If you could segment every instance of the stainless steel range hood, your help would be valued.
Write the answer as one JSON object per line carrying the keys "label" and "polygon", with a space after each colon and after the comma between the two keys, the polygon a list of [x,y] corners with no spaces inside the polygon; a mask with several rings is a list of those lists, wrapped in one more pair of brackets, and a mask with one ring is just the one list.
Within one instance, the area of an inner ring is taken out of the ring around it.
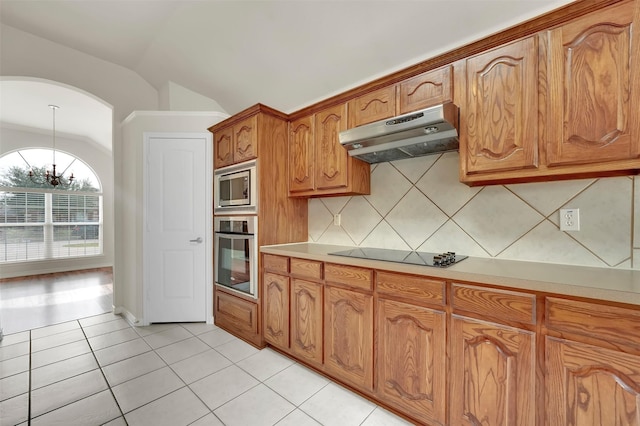
{"label": "stainless steel range hood", "polygon": [[350,129],[339,133],[340,143],[349,151],[349,155],[370,163],[375,163],[391,161],[450,151],[457,150],[459,145],[457,128],[458,122],[458,107],[451,103],[436,106]]}

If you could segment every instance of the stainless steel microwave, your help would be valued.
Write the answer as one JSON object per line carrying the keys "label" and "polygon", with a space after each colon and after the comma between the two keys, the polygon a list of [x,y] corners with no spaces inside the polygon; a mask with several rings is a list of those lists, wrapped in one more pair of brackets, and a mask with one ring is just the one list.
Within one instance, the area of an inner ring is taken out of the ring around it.
{"label": "stainless steel microwave", "polygon": [[242,163],[218,169],[214,173],[214,198],[215,202],[214,209],[215,213],[257,213],[257,189],[256,166],[256,160],[251,161]]}

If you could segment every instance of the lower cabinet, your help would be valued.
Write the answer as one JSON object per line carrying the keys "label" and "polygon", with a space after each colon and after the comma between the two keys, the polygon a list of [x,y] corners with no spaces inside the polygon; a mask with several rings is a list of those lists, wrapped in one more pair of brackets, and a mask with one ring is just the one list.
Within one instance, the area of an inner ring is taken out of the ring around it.
{"label": "lower cabinet", "polygon": [[376,392],[381,399],[400,410],[409,413],[415,418],[431,424],[445,425],[446,391],[446,319],[445,312],[429,309],[391,300],[379,299],[377,303],[377,381]]}
{"label": "lower cabinet", "polygon": [[324,333],[324,355],[325,369],[329,374],[334,375],[359,387],[369,390],[373,389],[373,295],[325,285],[324,292],[325,299],[324,316],[325,320]]}
{"label": "lower cabinet", "polygon": [[513,425],[523,426],[535,424],[536,403],[535,380],[535,333],[528,331],[454,315],[452,319],[451,336],[450,409],[450,423],[457,425],[484,425],[488,426]]}
{"label": "lower cabinet", "polygon": [[301,359],[317,365],[321,365],[323,361],[323,285],[315,282],[297,279],[292,279],[291,290],[291,308],[290,317],[291,325],[290,329],[291,333],[291,351]]}
{"label": "lower cabinet", "polygon": [[550,337],[546,337],[546,364],[547,368],[546,389],[545,424],[550,426],[581,425],[640,425],[640,357],[581,343]]}
{"label": "lower cabinet", "polygon": [[214,296],[214,312],[215,324],[237,336],[259,347],[264,346],[262,340],[262,336],[259,329],[259,307],[257,303],[236,296],[226,292],[216,285]]}
{"label": "lower cabinet", "polygon": [[269,273],[265,273],[263,277],[264,299],[263,307],[264,311],[264,340],[279,347],[287,348],[289,344],[289,278],[285,276]]}

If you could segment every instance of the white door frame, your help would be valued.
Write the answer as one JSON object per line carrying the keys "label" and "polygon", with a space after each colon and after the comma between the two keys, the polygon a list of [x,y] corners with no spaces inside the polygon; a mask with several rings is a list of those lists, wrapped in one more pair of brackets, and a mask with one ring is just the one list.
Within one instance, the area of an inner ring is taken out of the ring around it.
{"label": "white door frame", "polygon": [[[148,247],[147,217],[148,209],[149,178],[148,174],[149,168],[149,148],[150,140],[154,138],[183,139],[193,138],[206,139],[205,156],[205,169],[206,180],[205,184],[206,198],[206,217],[210,219],[206,223],[204,243],[205,243],[205,259],[207,259],[205,277],[206,275],[206,322],[213,325],[213,267],[212,263],[213,255],[213,142],[211,132],[194,132],[190,133],[184,132],[173,133],[169,132],[143,132],[143,212],[142,216],[143,226],[143,269],[142,302],[143,312],[141,325],[145,326],[149,325],[148,313],[149,309],[148,289],[149,271],[150,267],[145,248]],[[180,174],[177,170],[175,177],[179,179]]]}

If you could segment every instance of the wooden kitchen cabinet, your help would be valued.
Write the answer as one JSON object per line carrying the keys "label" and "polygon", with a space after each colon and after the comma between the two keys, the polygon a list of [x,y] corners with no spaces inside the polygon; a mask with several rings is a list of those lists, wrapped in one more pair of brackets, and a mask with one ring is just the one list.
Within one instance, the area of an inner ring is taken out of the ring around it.
{"label": "wooden kitchen cabinet", "polygon": [[536,402],[535,381],[535,336],[533,332],[484,321],[454,315],[452,319],[451,336],[450,407],[450,424],[495,426],[500,425],[535,425]]}
{"label": "wooden kitchen cabinet", "polygon": [[221,129],[215,132],[214,137],[214,168],[218,168],[249,160],[257,157],[257,117],[255,115],[229,127]]}
{"label": "wooden kitchen cabinet", "polygon": [[285,348],[289,348],[289,298],[290,286],[289,277],[266,272],[263,278],[264,295],[263,296],[264,300],[263,304],[264,308],[264,337],[266,341],[278,347]]}
{"label": "wooden kitchen cabinet", "polygon": [[537,87],[538,71],[538,62],[537,37],[533,36],[489,51],[469,58],[465,61],[466,71],[466,105],[460,112],[466,116],[466,128],[461,129],[460,155],[463,181],[466,177],[484,173],[533,168],[538,167],[538,91]]}
{"label": "wooden kitchen cabinet", "polygon": [[546,337],[546,362],[547,374],[546,383],[545,424],[551,426],[580,425],[640,425],[640,356],[614,351],[591,345],[554,338]]}
{"label": "wooden kitchen cabinet", "polygon": [[373,295],[331,286],[325,286],[324,291],[325,304],[324,309],[324,357],[325,369],[328,373],[362,389],[373,391]]}
{"label": "wooden kitchen cabinet", "polygon": [[299,118],[289,124],[289,196],[294,197],[305,197],[339,195],[361,195],[370,193],[370,164],[349,156],[346,149],[339,143],[339,132],[346,129],[346,103],[325,109],[311,116]]}
{"label": "wooden kitchen cabinet", "polygon": [[398,83],[364,94],[353,99],[348,102],[348,127],[352,128],[377,121],[452,101],[453,97],[453,67],[450,65],[425,72],[416,76],[408,78]]}
{"label": "wooden kitchen cabinet", "polygon": [[294,278],[291,287],[291,325],[290,329],[291,337],[291,352],[303,360],[320,366],[323,362],[323,284]]}
{"label": "wooden kitchen cabinet", "polygon": [[446,319],[445,312],[380,298],[377,303],[377,356],[376,365],[377,379],[376,392],[383,401],[428,424],[445,425],[446,375]]}
{"label": "wooden kitchen cabinet", "polygon": [[214,294],[214,316],[216,320],[216,324],[228,330],[239,337],[252,343],[257,346],[262,346],[262,338],[261,333],[258,333],[259,327],[259,305],[254,302],[234,295],[226,291],[220,286],[216,286]]}
{"label": "wooden kitchen cabinet", "polygon": [[640,158],[640,62],[640,38],[635,34],[640,28],[640,18],[634,14],[634,2],[625,2],[587,15],[546,32],[546,71],[547,107],[545,116],[548,135],[546,142],[547,162],[548,166],[595,163],[636,159]]}
{"label": "wooden kitchen cabinet", "polygon": [[536,297],[532,294],[457,283],[451,283],[451,304],[453,311],[450,334],[451,348],[450,404],[449,415],[451,424],[486,425],[536,425],[536,337],[534,332],[523,327],[536,325]]}

